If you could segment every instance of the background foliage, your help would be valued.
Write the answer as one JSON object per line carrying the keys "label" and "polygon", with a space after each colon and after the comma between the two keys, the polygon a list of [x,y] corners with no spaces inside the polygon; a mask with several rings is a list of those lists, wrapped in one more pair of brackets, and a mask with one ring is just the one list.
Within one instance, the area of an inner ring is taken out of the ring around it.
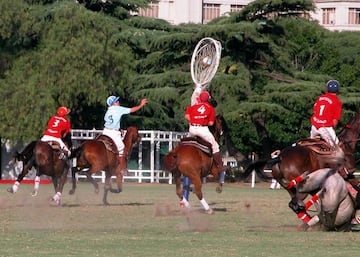
{"label": "background foliage", "polygon": [[189,104],[193,86],[190,73],[190,63],[192,52],[197,42],[204,37],[212,37],[222,42],[223,48],[219,70],[209,88],[216,102],[217,112],[223,114],[227,122],[230,138],[236,149],[246,156],[252,151],[266,157],[272,150],[289,145],[299,138],[308,136],[310,126],[309,119],[315,99],[323,92],[326,81],[334,77],[341,82],[341,98],[344,104],[343,118],[339,127],[345,124],[359,108],[360,38],[358,32],[329,32],[315,23],[295,15],[313,9],[312,1],[275,1],[271,6],[267,0],[255,1],[240,12],[217,19],[205,25],[185,24],[174,26],[165,21],[143,17],[129,16],[130,12],[147,5],[149,1],[141,0],[115,1],[27,1],[0,1],[0,95],[1,99],[0,134],[3,139],[19,140],[27,142],[40,137],[48,119],[60,105],[67,105],[72,109],[71,118],[74,128],[91,129],[102,128],[106,97],[112,94],[119,95],[123,106],[137,105],[142,97],[149,98],[149,104],[142,110],[125,118],[122,124],[124,128],[131,124],[143,129],[184,131],[188,128],[183,118],[185,107]]}

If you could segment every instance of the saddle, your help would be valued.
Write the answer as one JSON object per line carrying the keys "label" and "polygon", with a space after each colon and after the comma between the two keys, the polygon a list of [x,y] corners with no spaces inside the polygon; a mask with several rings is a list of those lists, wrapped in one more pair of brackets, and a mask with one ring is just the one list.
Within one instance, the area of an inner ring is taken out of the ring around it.
{"label": "saddle", "polygon": [[180,145],[185,145],[192,146],[200,150],[209,156],[212,156],[212,144],[207,141],[199,137],[185,137],[181,139]]}
{"label": "saddle", "polygon": [[328,155],[332,154],[334,150],[333,149],[327,142],[322,139],[318,138],[313,139],[309,138],[301,138],[303,139],[299,139],[296,143],[296,145],[298,145],[310,148],[311,150],[320,155]]}
{"label": "saddle", "polygon": [[103,143],[104,143],[105,147],[108,151],[115,153],[113,154],[118,154],[118,150],[116,145],[112,139],[108,136],[104,135],[98,135],[95,139],[95,140],[100,141]]}

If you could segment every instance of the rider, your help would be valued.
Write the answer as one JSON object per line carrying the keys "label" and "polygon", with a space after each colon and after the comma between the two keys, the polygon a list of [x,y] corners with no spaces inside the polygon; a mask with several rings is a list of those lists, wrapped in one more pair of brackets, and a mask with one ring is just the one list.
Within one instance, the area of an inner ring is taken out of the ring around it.
{"label": "rider", "polygon": [[215,108],[208,103],[209,98],[210,100],[210,95],[208,91],[202,91],[199,96],[199,102],[187,107],[186,112],[184,117],[190,123],[189,129],[189,133],[193,136],[198,136],[208,142],[212,144],[213,157],[214,161],[218,168],[221,173],[225,172],[229,167],[223,165],[219,150],[219,145],[216,141],[213,135],[210,131],[208,127],[213,125],[215,121]]}
{"label": "rider", "polygon": [[338,123],[341,118],[342,110],[342,103],[337,94],[339,90],[339,82],[335,80],[329,80],[326,85],[327,92],[319,97],[316,101],[313,108],[313,114],[310,120],[312,124],[310,134],[310,138],[314,138],[319,136],[327,142],[330,146],[335,147],[339,142],[339,141],[336,135],[335,129]]}
{"label": "rider", "polygon": [[64,159],[64,160],[71,155],[71,151],[69,149],[64,143],[62,140],[68,133],[70,133],[71,128],[71,124],[70,120],[67,115],[69,114],[71,110],[68,107],[62,106],[57,109],[57,113],[50,118],[47,124],[47,129],[45,130],[41,139],[41,141],[54,141],[58,142],[61,148],[63,153],[61,154],[60,155],[60,159]]}
{"label": "rider", "polygon": [[106,102],[108,106],[107,110],[104,117],[105,124],[104,125],[103,135],[109,136],[113,140],[117,147],[119,152],[119,156],[123,156],[124,144],[121,136],[120,125],[122,116],[128,114],[135,112],[142,108],[147,102],[147,98],[143,98],[138,106],[130,107],[132,108],[120,106],[119,97],[113,95],[108,97]]}

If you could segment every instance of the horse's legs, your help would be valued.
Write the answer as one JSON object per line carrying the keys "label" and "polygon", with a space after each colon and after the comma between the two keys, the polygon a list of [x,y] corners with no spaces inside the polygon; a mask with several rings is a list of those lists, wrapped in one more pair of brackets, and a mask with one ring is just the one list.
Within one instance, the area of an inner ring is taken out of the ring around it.
{"label": "horse's legs", "polygon": [[107,200],[107,196],[109,189],[110,191],[111,185],[111,174],[106,173],[105,183],[104,188],[103,203],[105,205],[109,205],[108,201]]}
{"label": "horse's legs", "polygon": [[190,205],[187,199],[183,196],[183,192],[181,184],[181,175],[179,174],[174,174],[174,178],[176,186],[176,193],[181,201],[179,203],[181,207],[190,207]]}
{"label": "horse's legs", "polygon": [[17,192],[21,182],[23,179],[28,173],[30,169],[33,165],[33,160],[30,160],[23,168],[22,172],[19,175],[17,179],[11,188],[8,188],[7,191],[11,193],[15,193]]}
{"label": "horse's legs", "polygon": [[186,200],[189,201],[189,196],[191,181],[188,177],[184,176],[183,179],[183,189],[182,187],[183,198],[184,196]]}
{"label": "horse's legs", "polygon": [[213,212],[213,211],[209,206],[204,198],[201,190],[202,186],[201,179],[200,177],[195,177],[191,179],[194,185],[195,193],[200,201],[202,205],[207,213],[212,214]]}
{"label": "horse's legs", "polygon": [[217,187],[216,186],[216,191],[217,193],[221,193],[222,192],[222,188],[225,180],[225,171],[221,171],[223,172],[220,172],[219,179],[219,183]]}
{"label": "horse's legs", "polygon": [[55,191],[55,195],[52,198],[53,202],[54,200],[56,204],[59,205],[61,204],[61,196],[62,194],[59,190],[59,177],[57,176],[53,176],[52,179]]}
{"label": "horse's legs", "polygon": [[36,174],[36,176],[34,180],[34,187],[33,191],[31,195],[34,197],[37,196],[38,190],[39,190],[40,182],[40,178],[39,174]]}
{"label": "horse's legs", "polygon": [[76,175],[77,169],[78,168],[74,167],[71,169],[72,177],[72,187],[70,191],[69,192],[70,195],[73,195],[75,193],[76,187]]}
{"label": "horse's legs", "polygon": [[99,190],[99,188],[98,184],[95,179],[91,176],[90,172],[86,172],[85,174],[89,182],[93,185],[95,189],[95,193],[98,194]]}
{"label": "horse's legs", "polygon": [[57,183],[54,183],[55,193],[54,197],[53,195],[53,200],[55,201],[57,205],[60,205],[61,203],[61,197],[64,185],[65,185],[68,171],[68,167],[66,164],[65,166],[60,177],[55,176],[54,175],[52,179]]}

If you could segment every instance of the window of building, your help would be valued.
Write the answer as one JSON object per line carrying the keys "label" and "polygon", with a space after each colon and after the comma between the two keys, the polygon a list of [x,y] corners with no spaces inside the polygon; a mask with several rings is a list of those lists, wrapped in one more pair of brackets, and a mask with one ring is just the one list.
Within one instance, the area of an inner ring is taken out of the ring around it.
{"label": "window of building", "polygon": [[159,17],[159,4],[157,3],[150,2],[149,4],[149,8],[143,9],[139,9],[139,16],[144,16],[148,17],[157,18]]}
{"label": "window of building", "polygon": [[211,20],[216,18],[220,16],[220,4],[206,4],[206,2],[203,6],[203,22],[205,23],[211,21]]}
{"label": "window of building", "polygon": [[360,24],[360,8],[349,8],[349,14],[348,23],[351,24]]}
{"label": "window of building", "polygon": [[322,23],[325,24],[335,25],[335,8],[323,8],[322,11]]}
{"label": "window of building", "polygon": [[231,5],[230,8],[230,12],[237,12],[244,8],[246,6],[242,5]]}

